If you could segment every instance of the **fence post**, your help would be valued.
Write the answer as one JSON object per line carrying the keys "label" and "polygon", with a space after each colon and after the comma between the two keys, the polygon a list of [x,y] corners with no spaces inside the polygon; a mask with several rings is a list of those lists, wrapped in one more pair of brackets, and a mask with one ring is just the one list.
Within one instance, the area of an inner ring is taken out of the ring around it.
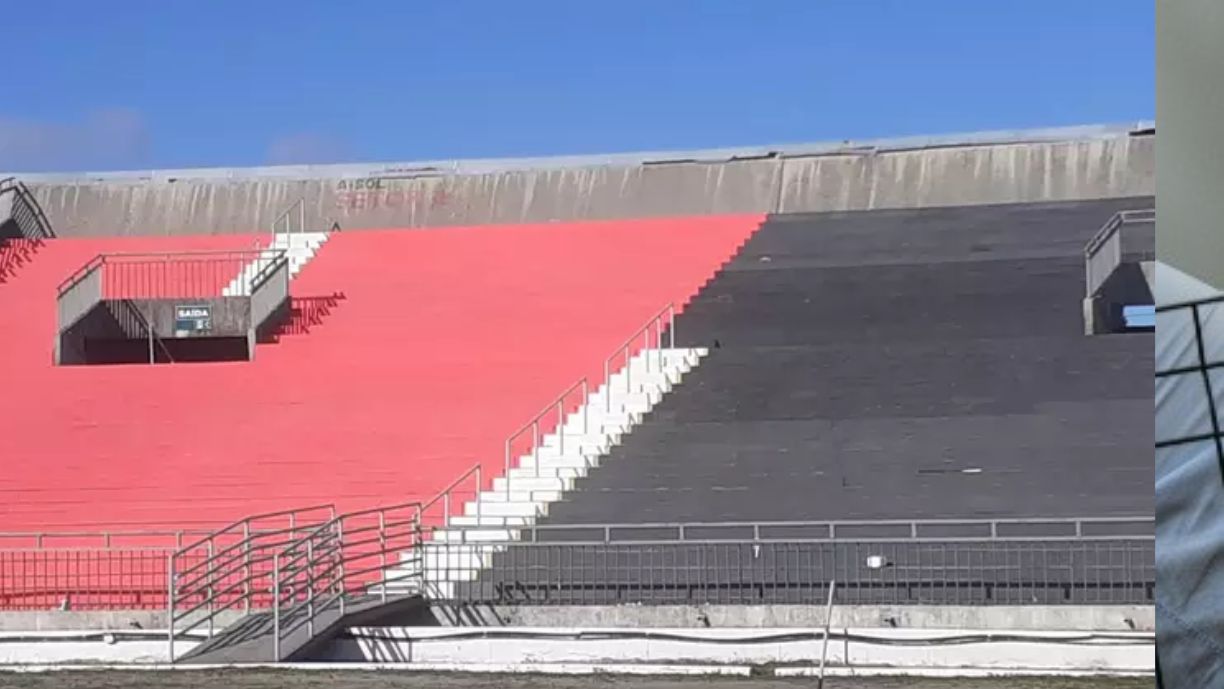
{"label": "fence post", "polygon": [[611,385],[609,361],[606,359],[604,363],[604,384],[606,403],[606,411],[610,414],[611,408]]}
{"label": "fence post", "polygon": [[539,478],[540,472],[539,443],[539,422],[538,419],[532,422],[532,438],[533,446],[532,453],[535,473],[535,477]]}
{"label": "fence post", "polygon": [[343,520],[342,518],[337,521],[337,536],[338,562],[337,566],[339,581],[339,602],[340,616],[344,617],[346,609],[345,592],[344,546],[343,525]]}
{"label": "fence post", "polygon": [[823,638],[818,684],[818,689],[823,689],[828,646],[831,626],[831,619],[836,581],[834,579],[829,581],[829,591],[826,609],[826,621]]}
{"label": "fence post", "polygon": [[[387,596],[387,545],[386,534],[385,513],[380,511],[378,517],[381,575],[383,579],[383,583],[380,587],[380,601],[385,604]],[[418,529],[420,521],[419,506],[418,511],[414,518]]]}
{"label": "fence post", "polygon": [[505,441],[504,462],[504,474],[506,482],[506,489],[508,495],[511,488],[511,443],[513,436]]}
{"label": "fence post", "polygon": [[674,304],[668,304],[669,320],[669,349],[675,349],[675,311]]}
{"label": "fence post", "polygon": [[167,558],[168,562],[167,567],[167,590],[168,594],[167,609],[167,627],[168,643],[169,661],[172,665],[175,660],[174,638],[175,634],[174,628],[175,606],[175,578],[174,553],[170,553]]}
{"label": "fence post", "polygon": [[250,526],[249,522],[243,521],[244,552],[244,582],[243,586],[244,606],[244,614],[249,614],[251,607],[251,557]]}
{"label": "fence post", "polygon": [[443,495],[444,523],[444,528],[450,528],[450,490],[448,489]]}
{"label": "fence post", "polygon": [[280,647],[280,568],[279,553],[273,552],[273,585],[272,589],[273,599],[273,662],[279,663],[281,658]]}
{"label": "fence post", "polygon": [[214,581],[213,577],[214,573],[213,569],[215,565],[214,561],[214,543],[210,538],[207,549],[209,565],[207,571],[208,580],[207,589],[207,594],[208,598],[206,610],[208,617],[208,636],[211,640],[214,634],[214,616],[213,612],[214,600]]}
{"label": "fence post", "polygon": [[589,392],[589,384],[587,378],[584,377],[581,382],[582,396],[582,429],[583,435],[589,434],[588,422]]}
{"label": "fence post", "polygon": [[307,624],[308,636],[314,638],[314,614],[315,580],[313,552],[313,539],[309,534],[306,538],[307,552],[306,568],[307,594]]}
{"label": "fence post", "polygon": [[475,465],[476,489],[474,497],[474,501],[476,506],[476,511],[477,525],[480,526],[482,517],[481,502],[479,497],[483,487],[482,472],[482,468],[480,464]]}
{"label": "fence post", "polygon": [[565,435],[564,430],[564,396],[557,401],[557,414],[558,418],[557,425],[557,432],[559,439],[559,453],[564,456],[564,439]]}

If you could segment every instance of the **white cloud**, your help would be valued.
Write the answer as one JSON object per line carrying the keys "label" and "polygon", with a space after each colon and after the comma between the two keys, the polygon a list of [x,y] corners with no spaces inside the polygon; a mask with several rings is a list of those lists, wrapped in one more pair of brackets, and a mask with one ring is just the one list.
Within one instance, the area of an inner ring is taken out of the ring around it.
{"label": "white cloud", "polygon": [[115,108],[90,112],[82,120],[75,122],[49,122],[0,116],[0,170],[18,172],[26,171],[81,170],[112,169],[141,166],[148,161],[150,153],[150,138],[147,125],[141,113],[130,109]]}
{"label": "white cloud", "polygon": [[290,165],[344,162],[352,157],[348,146],[341,140],[322,134],[304,132],[283,136],[274,140],[269,146],[266,158],[269,164],[278,165]]}

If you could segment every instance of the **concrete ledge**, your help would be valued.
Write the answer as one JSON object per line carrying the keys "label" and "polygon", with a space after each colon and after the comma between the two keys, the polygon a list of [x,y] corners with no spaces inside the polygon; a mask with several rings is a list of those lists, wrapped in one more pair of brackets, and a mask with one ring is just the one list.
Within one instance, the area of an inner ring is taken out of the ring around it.
{"label": "concrete ledge", "polygon": [[[825,623],[825,607],[817,605],[705,605],[683,606],[668,605],[574,606],[450,606],[436,603],[430,610],[440,624],[447,626],[528,627],[709,628],[822,628]],[[832,626],[861,628],[884,627],[933,629],[975,629],[1009,631],[1039,630],[1076,631],[1150,632],[1155,630],[1154,606],[837,606],[834,610]]]}
{"label": "concrete ledge", "polygon": [[[806,666],[821,657],[825,633],[820,629],[663,629],[511,628],[488,630],[466,630],[431,627],[374,627],[351,629],[328,647],[320,660],[401,663],[489,663],[497,665],[560,664],[626,665],[630,664],[697,665]],[[1002,632],[965,629],[955,630],[833,629],[826,654],[830,665],[846,668],[940,669],[953,670],[965,668],[996,672],[1153,672],[1155,663],[1155,637],[1153,633]]]}

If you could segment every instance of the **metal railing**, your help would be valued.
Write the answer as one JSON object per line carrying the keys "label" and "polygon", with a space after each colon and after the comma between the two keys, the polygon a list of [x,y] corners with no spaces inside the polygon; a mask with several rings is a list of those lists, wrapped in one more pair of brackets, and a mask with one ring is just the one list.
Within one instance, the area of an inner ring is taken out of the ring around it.
{"label": "metal railing", "polygon": [[221,614],[240,607],[243,612],[272,605],[272,585],[275,579],[273,557],[319,526],[336,518],[333,505],[320,505],[305,508],[266,513],[244,518],[180,548],[167,558],[167,612],[170,658],[174,658],[175,638],[181,638],[204,626],[209,637],[214,636],[217,619]]}
{"label": "metal railing", "polygon": [[117,300],[121,308],[139,331],[139,333],[131,332],[124,328],[125,333],[130,338],[135,339],[137,335],[148,340],[148,363],[153,364],[157,363],[156,353],[159,349],[165,358],[165,362],[173,363],[174,359],[172,354],[163,340],[156,333],[151,323],[132,300],[128,299]]}
{"label": "metal railing", "polygon": [[[1152,539],[1155,531],[1155,519],[1151,516],[1130,517],[864,520],[656,523],[533,524],[514,527],[521,543],[568,543],[591,544],[630,543],[645,544],[684,542],[823,542],[827,541],[884,542],[1028,541],[1036,539],[1050,541]],[[455,529],[451,540],[461,543],[465,542],[463,529]]]}
{"label": "metal railing", "polygon": [[[539,477],[541,441],[544,435],[554,431],[558,433],[559,452],[564,452],[566,419],[572,413],[581,411],[582,435],[588,432],[588,418],[587,403],[590,393],[588,378],[584,377],[571,385],[517,430],[508,436],[504,444],[504,476],[508,484],[511,480],[512,459],[530,454],[535,473],[535,477]],[[530,432],[530,444],[524,451],[518,452],[524,448],[516,448],[516,442],[525,436]],[[555,416],[554,425],[548,425],[548,418]],[[576,405],[573,398],[575,392],[579,396]]]}
{"label": "metal railing", "polygon": [[[470,495],[476,507],[475,517],[480,518],[480,505],[478,497],[484,486],[482,465],[477,463],[461,474],[432,498],[420,506],[420,519],[422,526],[426,531],[439,525],[443,528],[450,528],[452,508],[456,503],[463,506],[465,497]],[[465,490],[462,487],[470,482],[471,487]],[[435,516],[435,510],[441,513]]]}
{"label": "metal railing", "polygon": [[1155,209],[1146,210],[1121,211],[1112,216],[1108,222],[1098,230],[1085,247],[1086,297],[1092,297],[1101,287],[1113,272],[1121,265],[1123,253],[1122,248],[1122,231],[1124,226],[1155,223]]}
{"label": "metal railing", "polygon": [[[571,385],[507,438],[504,444],[503,471],[509,492],[515,458],[530,456],[535,478],[540,476],[541,459],[539,450],[542,438],[550,432],[563,430],[570,414],[581,410],[581,435],[589,433],[589,402],[591,392],[589,380],[585,376]],[[668,348],[674,348],[675,330],[675,306],[671,302],[653,315],[603,362],[603,385],[606,402],[606,412],[612,409],[611,394],[612,375],[619,371],[615,362],[624,360],[626,390],[632,389],[630,361],[637,352],[652,348],[650,334],[653,328],[655,335],[654,345],[659,350],[655,365],[660,372],[663,368],[662,353],[664,333],[668,334]],[[558,432],[558,453],[565,453],[566,433]],[[530,443],[526,448],[518,446],[530,432]],[[647,355],[645,365],[646,372],[651,371],[651,358]],[[575,391],[581,395],[577,404],[572,404]],[[634,348],[641,341],[641,349]],[[549,426],[549,419],[556,421]]]}
{"label": "metal railing", "polygon": [[101,270],[101,290],[103,299],[118,299],[220,297],[225,287],[242,274],[248,265],[257,265],[257,275],[275,269],[278,264],[286,260],[285,252],[277,250],[238,250],[153,253],[114,253],[98,255],[60,283],[57,289],[60,298],[97,272]]}
{"label": "metal railing", "polygon": [[58,531],[0,532],[0,550],[81,549],[129,548],[142,549],[182,548],[185,543],[214,533],[215,528],[197,528],[193,529],[123,529],[92,531]]}
{"label": "metal railing", "polygon": [[1061,540],[853,541],[695,541],[652,543],[510,543],[490,555],[489,545],[437,544],[449,565],[491,557],[492,567],[470,566],[476,576],[452,577],[451,601],[463,604],[572,605],[645,604],[820,604],[831,581],[837,580],[840,604],[910,605],[1152,604],[1155,586],[1154,538],[1084,539]]}
{"label": "metal railing", "polygon": [[280,234],[300,234],[306,232],[305,209],[304,199],[299,198],[277,217],[272,224],[273,237]]}
{"label": "metal railing", "polygon": [[[632,369],[631,362],[635,352],[651,349],[650,332],[653,327],[655,331],[655,348],[657,352],[656,370],[661,371],[663,367],[662,358],[664,331],[668,334],[668,349],[673,349],[675,341],[675,305],[669,302],[665,307],[648,319],[646,323],[631,334],[625,342],[604,361],[603,369],[606,404],[606,411],[611,412],[611,387],[612,375],[618,371],[615,365],[617,360],[624,360],[625,392],[632,392]],[[648,353],[644,362],[645,371],[650,372],[650,357]],[[641,347],[636,351],[635,346],[641,336]]]}
{"label": "metal railing", "polygon": [[45,547],[0,549],[0,610],[68,610],[165,609],[167,592],[166,581],[166,563],[171,549],[167,547]]}
{"label": "metal railing", "polygon": [[410,502],[345,513],[311,530],[288,547],[273,555],[273,579],[272,604],[274,660],[282,660],[281,641],[305,627],[307,637],[315,636],[317,622],[322,616],[333,622],[344,616],[351,605],[371,601],[384,605],[392,595],[416,595],[424,589],[419,567],[413,566],[412,555],[419,555],[421,503]]}
{"label": "metal railing", "polygon": [[55,234],[50,223],[38,202],[23,182],[12,177],[0,179],[0,197],[12,194],[13,200],[10,211],[10,216],[17,226],[23,238],[28,240],[37,241],[54,238]]}

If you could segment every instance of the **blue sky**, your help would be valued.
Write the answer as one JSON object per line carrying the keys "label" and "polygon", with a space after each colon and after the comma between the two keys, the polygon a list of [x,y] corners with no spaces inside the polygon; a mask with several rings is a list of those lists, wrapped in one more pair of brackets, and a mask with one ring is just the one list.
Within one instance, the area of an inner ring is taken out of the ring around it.
{"label": "blue sky", "polygon": [[1155,116],[1154,2],[1147,0],[415,0],[315,1],[42,0],[6,3],[0,31],[7,57],[0,108],[0,170],[22,171],[242,165],[566,154],[834,140],[1139,120]]}

